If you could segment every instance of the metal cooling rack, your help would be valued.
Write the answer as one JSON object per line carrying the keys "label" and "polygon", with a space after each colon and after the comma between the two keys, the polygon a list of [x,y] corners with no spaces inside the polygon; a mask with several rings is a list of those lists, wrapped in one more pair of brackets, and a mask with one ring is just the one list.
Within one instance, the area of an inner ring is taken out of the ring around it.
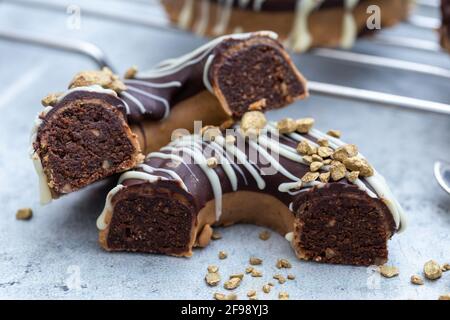
{"label": "metal cooling rack", "polygon": [[[348,99],[353,99],[408,108],[418,109],[431,112],[450,114],[450,104],[432,101],[348,86],[344,86],[334,83],[327,83],[310,80],[309,87],[312,94],[330,95]],[[419,63],[406,60],[336,49],[314,49],[310,53],[315,56],[344,62],[353,67],[359,64],[428,75],[441,78],[450,83],[450,69],[423,63]],[[15,30],[0,30],[0,39],[21,42],[74,52],[85,56],[96,62],[99,67],[107,66],[114,70],[112,63],[101,49],[95,45],[88,42],[48,35],[36,34]],[[133,24],[171,32],[187,32],[170,25],[163,15],[157,0],[135,0],[131,1],[148,8],[149,15],[144,17],[112,10],[106,5],[100,9],[82,1],[82,14],[100,19],[111,20],[127,24]],[[380,31],[377,35],[363,39],[388,49],[398,47],[414,51],[423,51],[429,54],[446,54],[441,49],[437,41],[424,40],[419,38],[405,37],[390,34]],[[429,0],[417,0],[417,6],[434,10],[435,17],[426,16],[415,13],[402,24],[414,28],[419,28],[434,32],[441,21],[437,18],[438,2]],[[1,2],[41,10],[52,10],[65,14],[70,2],[51,0],[4,0]],[[108,2],[116,2],[119,0],[112,0]]]}

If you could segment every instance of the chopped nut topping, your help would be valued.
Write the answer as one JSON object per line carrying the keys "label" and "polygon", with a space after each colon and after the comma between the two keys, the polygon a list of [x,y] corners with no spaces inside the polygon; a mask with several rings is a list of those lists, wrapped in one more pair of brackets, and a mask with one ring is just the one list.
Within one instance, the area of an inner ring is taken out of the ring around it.
{"label": "chopped nut topping", "polygon": [[448,294],[440,295],[439,300],[450,300],[450,293],[446,293]]}
{"label": "chopped nut topping", "polygon": [[291,274],[288,274],[287,279],[291,280],[295,280],[295,275]]}
{"label": "chopped nut topping", "polygon": [[309,172],[305,174],[301,179],[302,182],[307,183],[315,181],[319,176],[320,174],[317,172]]}
{"label": "chopped nut topping", "polygon": [[356,145],[352,144],[348,144],[341,147],[337,148],[334,152],[332,156],[333,159],[341,162],[345,162],[343,161],[348,158],[357,156],[358,154],[358,149]]}
{"label": "chopped nut topping", "polygon": [[336,161],[331,164],[331,166],[330,171],[332,180],[334,181],[338,181],[346,176],[346,167],[341,163]]}
{"label": "chopped nut topping", "polygon": [[322,162],[323,162],[323,158],[316,154],[313,154],[311,157],[313,161]]}
{"label": "chopped nut topping", "polygon": [[58,99],[62,94],[63,93],[50,93],[41,100],[41,104],[44,106],[53,106],[57,103]]}
{"label": "chopped nut topping", "polygon": [[286,292],[280,292],[278,298],[279,296],[279,300],[288,300],[289,298],[289,294]]}
{"label": "chopped nut topping", "polygon": [[442,268],[441,268],[443,272],[449,271],[450,269],[450,264],[448,263],[446,263],[442,265]]}
{"label": "chopped nut topping", "polygon": [[220,282],[220,275],[216,272],[209,272],[205,277],[205,279],[208,285],[211,286],[217,286]]}
{"label": "chopped nut topping", "polygon": [[214,296],[215,299],[218,300],[237,300],[237,295],[233,293],[228,295],[227,295],[220,293],[215,293]]}
{"label": "chopped nut topping", "polygon": [[319,176],[319,180],[323,183],[328,183],[330,178],[331,173],[329,172],[325,172],[327,173],[321,173]]}
{"label": "chopped nut topping", "polygon": [[135,78],[136,74],[138,73],[138,69],[137,66],[133,66],[129,68],[125,73],[124,78],[127,79],[131,79]]}
{"label": "chopped nut topping", "polygon": [[325,159],[324,161],[323,159],[323,164],[326,165],[328,165],[332,163],[332,159]]}
{"label": "chopped nut topping", "polygon": [[423,285],[424,283],[423,278],[418,275],[412,275],[411,278],[411,283],[418,285]]}
{"label": "chopped nut topping", "polygon": [[250,267],[252,266],[248,267],[245,269],[245,271],[247,274],[251,273],[254,269],[254,267]]}
{"label": "chopped nut topping", "polygon": [[308,133],[311,128],[313,127],[314,123],[315,122],[313,118],[301,118],[303,119],[299,119],[296,121],[297,127],[297,131],[301,133]]}
{"label": "chopped nut topping", "polygon": [[426,262],[423,270],[425,275],[427,279],[434,280],[439,279],[442,275],[442,271],[440,266],[436,261],[432,260]]}
{"label": "chopped nut topping", "polygon": [[284,134],[289,133],[296,131],[297,126],[296,121],[291,118],[285,118],[277,123],[277,129],[278,129],[280,133]]}
{"label": "chopped nut topping", "polygon": [[218,255],[220,260],[221,258],[222,260],[227,258],[228,254],[224,251],[220,251]]}
{"label": "chopped nut topping", "polygon": [[251,276],[254,277],[262,277],[262,272],[256,269],[253,269],[251,273]]}
{"label": "chopped nut topping", "polygon": [[251,290],[247,292],[247,296],[249,297],[256,296],[256,290]]}
{"label": "chopped nut topping", "polygon": [[286,259],[278,259],[277,264],[276,262],[276,266],[278,269],[285,268],[291,268],[292,266],[290,262]]}
{"label": "chopped nut topping", "polygon": [[22,208],[18,210],[17,209],[16,215],[16,219],[19,220],[28,220],[32,218],[32,209],[30,208]]}
{"label": "chopped nut topping", "polygon": [[224,288],[228,290],[232,290],[237,288],[240,284],[242,280],[241,278],[235,277],[230,279],[224,283]]}
{"label": "chopped nut topping", "polygon": [[233,145],[235,143],[236,139],[235,137],[231,135],[227,135],[225,138],[225,143],[228,145]]}
{"label": "chopped nut topping", "polygon": [[323,158],[327,158],[331,156],[333,154],[333,150],[331,148],[327,147],[319,147],[317,151],[319,156]]}
{"label": "chopped nut topping", "polygon": [[237,273],[239,274],[234,274],[230,275],[229,279],[236,278],[240,278],[242,280],[244,276],[244,274],[242,273]]}
{"label": "chopped nut topping", "polygon": [[265,100],[264,98],[250,104],[248,110],[251,111],[259,111],[265,108],[266,106],[266,98]]}
{"label": "chopped nut topping", "polygon": [[327,136],[328,135],[335,138],[340,138],[341,136],[341,131],[337,130],[330,130],[327,132]]}
{"label": "chopped nut topping", "polygon": [[312,155],[316,153],[317,152],[317,148],[316,148],[311,145],[306,141],[303,140],[298,144],[296,149],[299,154],[304,155]]}
{"label": "chopped nut topping", "polygon": [[354,182],[358,179],[360,172],[358,171],[354,171],[350,172],[347,176],[347,179],[351,182],[353,183]]}
{"label": "chopped nut topping", "polygon": [[397,276],[399,273],[399,271],[397,267],[384,265],[379,267],[379,271],[381,275],[387,278],[391,278]]}
{"label": "chopped nut topping", "polygon": [[308,156],[303,156],[302,159],[308,164],[310,164],[314,161],[312,156],[310,156],[306,155]]}
{"label": "chopped nut topping", "polygon": [[209,273],[217,273],[219,269],[217,266],[213,265],[209,265],[207,269]]}
{"label": "chopped nut topping", "polygon": [[214,240],[218,240],[222,238],[222,236],[220,232],[216,231],[215,230],[212,234],[211,239]]}
{"label": "chopped nut topping", "polygon": [[78,87],[88,86],[95,85],[99,85],[104,88],[113,90],[118,93],[119,93],[127,89],[126,88],[125,84],[120,80],[118,76],[114,74],[109,68],[105,67],[101,70],[91,71],[87,71],[81,72],[75,75],[71,82],[69,86],[70,89]]}
{"label": "chopped nut topping", "polygon": [[249,260],[250,264],[253,265],[258,265],[262,264],[262,259],[255,257],[251,257]]}
{"label": "chopped nut topping", "polygon": [[328,139],[324,138],[321,138],[317,140],[317,144],[320,146],[324,147],[328,147],[329,146],[329,142]]}
{"label": "chopped nut topping", "polygon": [[267,294],[270,293],[271,287],[269,284],[265,284],[264,286],[263,284],[262,291]]}
{"label": "chopped nut topping", "polygon": [[279,284],[282,284],[286,282],[286,281],[285,277],[279,274],[276,274],[272,277],[277,280],[278,280]]}
{"label": "chopped nut topping", "polygon": [[271,236],[271,233],[269,231],[265,230],[261,232],[260,231],[259,238],[264,241],[268,240]]}
{"label": "chopped nut topping", "polygon": [[319,170],[319,169],[323,167],[323,164],[324,163],[315,161],[310,164],[310,170],[311,172],[315,172]]}
{"label": "chopped nut topping", "polygon": [[210,157],[212,158],[207,159],[207,166],[210,168],[216,168],[218,165],[218,160],[214,157]]}
{"label": "chopped nut topping", "polygon": [[374,172],[374,171],[370,164],[364,159],[357,157],[352,157],[344,160],[344,164],[347,169],[351,171],[358,171],[360,172],[360,176],[364,177],[368,177],[373,176]]}
{"label": "chopped nut topping", "polygon": [[213,126],[206,126],[202,128],[201,127],[200,133],[204,140],[209,141],[214,141],[217,136],[222,136],[222,132],[219,127]]}
{"label": "chopped nut topping", "polygon": [[241,127],[242,133],[246,136],[254,136],[259,135],[261,129],[262,129],[266,126],[267,122],[267,121],[263,113],[259,111],[251,111],[244,114],[241,121]]}

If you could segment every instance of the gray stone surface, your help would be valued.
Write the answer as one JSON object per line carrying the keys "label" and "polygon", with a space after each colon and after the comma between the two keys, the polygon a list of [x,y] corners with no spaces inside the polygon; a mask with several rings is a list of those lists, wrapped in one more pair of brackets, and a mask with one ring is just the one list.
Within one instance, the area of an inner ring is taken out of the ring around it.
{"label": "gray stone surface", "polygon": [[[186,259],[152,255],[117,253],[106,253],[98,247],[95,220],[102,208],[104,196],[111,184],[101,183],[42,207],[38,204],[37,179],[28,156],[29,136],[35,114],[41,109],[39,101],[47,92],[61,90],[74,73],[81,69],[95,67],[89,59],[78,55],[0,40],[0,298],[51,299],[130,299],[211,299],[213,293],[224,289],[207,287],[203,280],[208,264],[217,264],[224,279],[229,273],[243,272],[250,255],[264,258],[262,279],[246,277],[237,292],[242,300],[249,289],[257,289],[260,298],[276,298],[280,290],[289,292],[294,299],[434,299],[450,290],[450,272],[435,282],[426,281],[425,286],[414,286],[408,281],[412,274],[421,274],[423,264],[430,259],[450,263],[450,197],[441,190],[433,178],[433,161],[439,159],[450,159],[450,117],[442,115],[314,95],[308,100],[269,114],[269,118],[312,116],[317,119],[317,127],[324,130],[335,128],[344,131],[344,140],[358,144],[363,152],[387,179],[409,217],[409,227],[405,233],[395,236],[390,243],[390,264],[400,268],[400,276],[392,279],[379,278],[370,268],[326,265],[297,261],[289,245],[281,236],[274,234],[268,242],[258,240],[259,227],[240,225],[220,230],[224,237],[203,250],[196,250],[192,258]],[[106,51],[118,70],[122,72],[133,63],[146,68],[163,58],[179,55],[206,41],[197,37],[159,31],[82,15],[82,30],[67,30],[65,11],[55,11],[15,5],[8,2],[0,2],[0,29],[15,29],[87,40],[96,44]],[[295,58],[295,62],[308,78],[450,103],[450,81],[434,77],[336,62],[306,54]],[[365,40],[359,42],[354,51],[371,52],[450,68],[450,56],[376,46]],[[265,296],[259,289],[278,271],[275,267],[276,258],[286,257],[294,264],[290,271],[297,279],[275,287],[271,294]],[[89,0],[89,6],[108,4],[107,10],[150,17],[155,8],[137,3],[124,5],[121,1]],[[435,39],[434,33],[403,25],[385,33]],[[34,217],[29,221],[15,221],[15,211],[22,207],[33,207]],[[228,260],[218,260],[217,254],[220,249],[229,252]],[[71,1],[85,5],[88,1]]]}

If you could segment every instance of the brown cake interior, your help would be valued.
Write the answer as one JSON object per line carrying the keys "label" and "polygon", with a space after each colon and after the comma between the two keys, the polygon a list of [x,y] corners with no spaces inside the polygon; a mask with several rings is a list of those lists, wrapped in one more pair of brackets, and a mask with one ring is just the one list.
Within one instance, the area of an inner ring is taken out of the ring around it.
{"label": "brown cake interior", "polygon": [[238,44],[235,48],[230,49],[222,56],[223,61],[218,61],[213,68],[212,74],[215,84],[214,88],[216,95],[223,104],[229,108],[233,116],[239,117],[249,110],[254,108],[264,110],[280,108],[289,104],[295,100],[304,97],[307,91],[305,81],[291,64],[290,59],[279,47],[272,43],[253,43],[254,40]]}
{"label": "brown cake interior", "polygon": [[124,195],[119,194],[115,200],[114,214],[109,225],[107,240],[107,246],[109,250],[116,251],[124,250],[175,255],[189,255],[195,218],[194,211],[185,198],[178,193],[174,194],[167,189],[155,189],[149,184],[142,184],[130,187]]}
{"label": "brown cake interior", "polygon": [[342,264],[362,265],[366,266],[374,264],[379,265],[386,262],[388,256],[387,241],[391,236],[394,226],[393,219],[387,208],[380,200],[371,198],[362,192],[346,192],[325,194],[314,191],[301,202],[296,214],[294,237],[294,247],[299,258],[319,262]]}
{"label": "brown cake interior", "polygon": [[38,141],[35,145],[48,177],[51,190],[58,194],[69,193],[105,177],[132,167],[136,164],[139,151],[133,142],[134,136],[129,129],[121,112],[97,99],[77,100],[69,102],[56,110],[48,116],[38,133]]}

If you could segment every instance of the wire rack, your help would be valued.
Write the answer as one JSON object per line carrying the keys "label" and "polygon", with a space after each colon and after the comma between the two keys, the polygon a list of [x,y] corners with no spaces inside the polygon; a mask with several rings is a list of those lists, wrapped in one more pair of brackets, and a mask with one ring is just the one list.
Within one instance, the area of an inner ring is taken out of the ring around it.
{"label": "wire rack", "polygon": [[[329,95],[348,99],[361,100],[370,102],[445,114],[450,114],[450,105],[446,103],[433,101],[349,86],[345,86],[335,83],[320,82],[310,78],[309,87],[312,94]],[[378,55],[348,51],[338,49],[318,48],[309,53],[318,57],[344,62],[353,67],[362,65],[426,75],[440,78],[450,83],[450,69],[445,68],[426,63],[421,63]],[[8,30],[0,29],[0,40],[7,41],[17,41],[33,45],[44,46],[60,50],[64,50],[83,55],[91,59],[100,67],[107,66],[114,70],[114,66],[108,58],[107,54],[94,44],[81,40],[62,38],[46,34],[38,34],[16,30]],[[144,17],[135,14],[116,11],[110,8],[111,4],[121,0],[109,0],[107,5],[101,7],[89,5],[88,1],[83,6],[83,15],[129,24],[133,24],[155,29],[173,32],[186,32],[171,25],[167,20],[157,0],[133,0],[131,1],[146,8],[148,14]],[[389,34],[382,30],[374,36],[363,39],[383,47],[388,50],[396,47],[414,51],[421,51],[431,55],[446,55],[439,46],[436,34],[436,41],[425,40],[418,38],[401,36]],[[424,8],[433,12],[434,16],[427,16],[414,13],[402,24],[410,28],[418,28],[434,32],[439,27],[440,21],[437,14],[439,5],[438,1],[426,0],[416,0],[418,9]],[[19,6],[24,6],[38,10],[53,10],[65,15],[70,4],[63,1],[51,0],[4,0],[1,2]]]}

